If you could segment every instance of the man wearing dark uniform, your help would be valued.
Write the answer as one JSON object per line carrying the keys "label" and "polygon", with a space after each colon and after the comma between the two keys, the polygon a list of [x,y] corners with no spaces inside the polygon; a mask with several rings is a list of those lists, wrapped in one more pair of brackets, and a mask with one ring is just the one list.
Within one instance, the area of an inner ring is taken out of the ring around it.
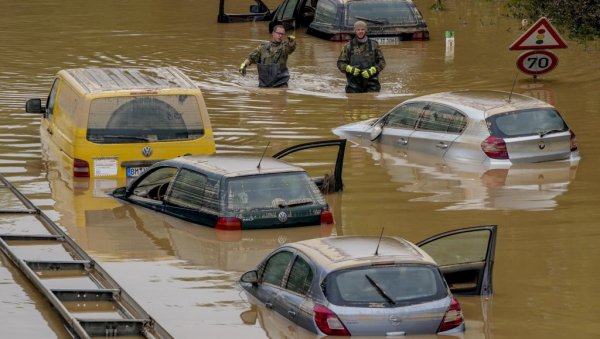
{"label": "man wearing dark uniform", "polygon": [[246,70],[249,65],[256,64],[259,77],[259,87],[287,87],[289,78],[289,72],[287,66],[287,60],[289,55],[295,51],[296,47],[295,36],[289,36],[284,41],[285,29],[282,25],[274,25],[272,33],[272,40],[263,42],[255,49],[251,52],[241,65],[239,69],[240,74],[246,76]]}
{"label": "man wearing dark uniform", "polygon": [[379,92],[381,87],[378,79],[378,75],[385,67],[386,63],[382,52],[377,42],[367,37],[367,26],[365,22],[361,21],[357,21],[354,25],[355,37],[344,46],[341,51],[337,62],[337,66],[340,71],[346,74],[347,82],[346,89],[346,93]]}

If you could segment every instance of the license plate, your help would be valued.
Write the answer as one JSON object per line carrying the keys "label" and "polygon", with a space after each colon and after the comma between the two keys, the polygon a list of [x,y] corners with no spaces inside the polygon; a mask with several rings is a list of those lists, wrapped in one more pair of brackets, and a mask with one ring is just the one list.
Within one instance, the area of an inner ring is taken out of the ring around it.
{"label": "license plate", "polygon": [[139,176],[146,171],[148,167],[127,167],[126,170],[126,176],[129,177],[137,177]]}
{"label": "license plate", "polygon": [[398,37],[373,37],[372,39],[376,41],[380,44],[399,44],[400,40]]}

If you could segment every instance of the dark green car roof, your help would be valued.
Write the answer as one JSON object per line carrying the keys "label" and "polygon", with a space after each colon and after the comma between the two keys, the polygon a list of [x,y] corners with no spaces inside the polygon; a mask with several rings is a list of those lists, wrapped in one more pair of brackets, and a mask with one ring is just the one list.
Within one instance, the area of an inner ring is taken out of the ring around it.
{"label": "dark green car roof", "polygon": [[183,166],[189,168],[193,168],[200,169],[206,172],[210,172],[228,177],[232,177],[273,173],[298,172],[306,172],[301,168],[290,164],[270,157],[247,156],[208,155],[189,155],[162,162],[167,163],[172,166]]}

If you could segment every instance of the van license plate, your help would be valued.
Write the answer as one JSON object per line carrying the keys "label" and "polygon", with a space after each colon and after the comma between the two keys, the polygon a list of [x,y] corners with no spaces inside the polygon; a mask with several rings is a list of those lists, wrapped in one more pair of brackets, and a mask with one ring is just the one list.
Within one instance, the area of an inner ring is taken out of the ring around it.
{"label": "van license plate", "polygon": [[400,40],[398,37],[373,37],[372,39],[376,41],[380,44],[385,45],[390,45],[399,44]]}
{"label": "van license plate", "polygon": [[146,171],[147,167],[127,167],[126,170],[126,176],[129,177],[137,177],[141,175],[142,173]]}

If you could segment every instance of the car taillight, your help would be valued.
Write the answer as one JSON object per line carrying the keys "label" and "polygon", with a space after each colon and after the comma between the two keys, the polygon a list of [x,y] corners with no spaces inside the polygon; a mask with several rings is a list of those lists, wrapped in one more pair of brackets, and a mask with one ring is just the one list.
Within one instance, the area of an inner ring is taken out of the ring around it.
{"label": "car taillight", "polygon": [[229,217],[219,217],[215,225],[215,229],[220,230],[237,230],[237,231],[241,230],[241,221],[239,218]]}
{"label": "car taillight", "polygon": [[347,41],[352,39],[352,35],[345,33],[335,33],[330,39],[330,41]]}
{"label": "car taillight", "polygon": [[326,206],[322,211],[320,217],[320,224],[323,225],[327,225],[334,224],[334,218],[332,213]]}
{"label": "car taillight", "polygon": [[449,307],[445,314],[443,319],[438,328],[438,332],[442,332],[450,330],[459,326],[463,323],[464,319],[463,320],[463,315],[460,304],[457,299],[453,297]]}
{"label": "car taillight", "polygon": [[349,332],[336,314],[323,305],[316,304],[313,309],[315,322],[320,331],[327,335],[346,336],[350,336]]}
{"label": "car taillight", "polygon": [[73,173],[74,177],[89,177],[90,175],[90,170],[88,162],[84,160],[78,159],[74,159],[73,166]]}
{"label": "car taillight", "polygon": [[425,32],[422,31],[418,32],[414,32],[412,36],[412,40],[417,40],[415,41],[424,40],[429,40],[429,32]]}
{"label": "car taillight", "polygon": [[573,131],[570,131],[570,151],[576,151],[578,148],[577,139],[576,141],[576,136]]}
{"label": "car taillight", "polygon": [[504,139],[498,137],[490,136],[484,140],[481,144],[481,148],[484,153],[489,157],[493,159],[509,159],[507,148]]}

